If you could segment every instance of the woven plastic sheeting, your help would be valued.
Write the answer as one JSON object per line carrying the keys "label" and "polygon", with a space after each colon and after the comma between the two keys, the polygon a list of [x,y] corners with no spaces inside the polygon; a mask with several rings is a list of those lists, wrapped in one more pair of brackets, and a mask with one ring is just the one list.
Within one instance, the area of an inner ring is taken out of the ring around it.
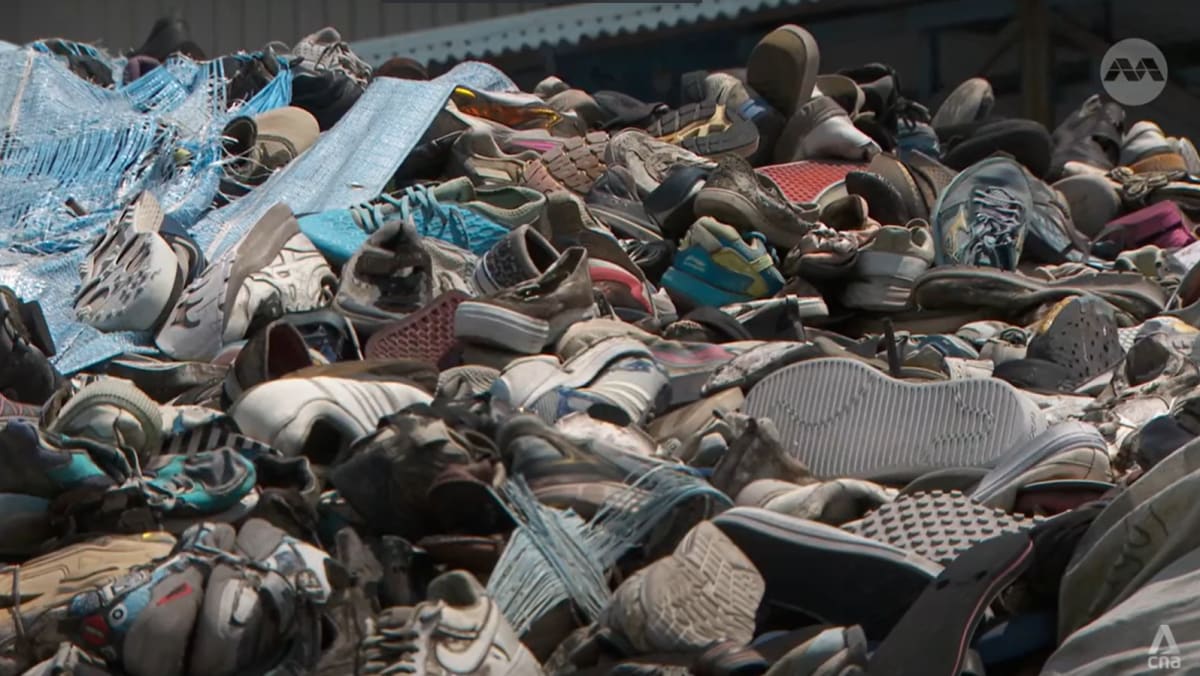
{"label": "woven plastic sheeting", "polygon": [[[124,205],[144,189],[152,191],[176,221],[191,228],[196,238],[214,257],[232,246],[269,207],[282,201],[297,211],[342,207],[367,200],[381,190],[441,110],[455,83],[495,90],[515,87],[501,72],[482,64],[466,64],[436,82],[414,83],[385,79],[373,84],[343,120],[301,158],[246,197],[220,210],[208,211],[219,182],[220,132],[234,116],[255,114],[289,103],[292,76],[285,70],[247,104],[228,111],[224,100],[225,75],[219,61],[200,64],[176,58],[130,85],[113,90],[99,88],[73,75],[60,60],[26,49],[0,54],[0,108],[5,132],[0,148],[0,280],[22,298],[39,300],[58,349],[55,364],[63,373],[73,373],[122,353],[153,351],[151,335],[132,333],[103,333],[76,320],[72,303],[83,253]],[[81,217],[67,207],[69,198],[88,213]],[[188,157],[187,163],[176,162],[177,154]]]}

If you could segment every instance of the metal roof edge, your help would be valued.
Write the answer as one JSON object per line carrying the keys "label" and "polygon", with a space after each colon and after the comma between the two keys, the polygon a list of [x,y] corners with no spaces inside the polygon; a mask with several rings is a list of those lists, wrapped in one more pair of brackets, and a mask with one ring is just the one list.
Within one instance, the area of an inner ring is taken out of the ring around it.
{"label": "metal roof edge", "polygon": [[659,3],[585,3],[542,9],[478,21],[358,41],[351,45],[356,54],[375,66],[395,56],[403,56],[427,63],[495,56],[510,52],[577,44],[583,39],[633,34],[703,21],[733,18],[745,13],[752,13],[784,6],[817,2],[821,0],[701,0],[697,2]]}

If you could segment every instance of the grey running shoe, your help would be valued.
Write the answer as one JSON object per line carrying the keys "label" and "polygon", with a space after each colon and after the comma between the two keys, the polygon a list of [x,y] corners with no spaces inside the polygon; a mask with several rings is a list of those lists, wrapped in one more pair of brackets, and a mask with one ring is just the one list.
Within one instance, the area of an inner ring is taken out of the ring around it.
{"label": "grey running shoe", "polygon": [[541,676],[544,672],[534,656],[525,647],[498,607],[471,574],[464,571],[452,571],[437,577],[429,586],[427,601],[414,607],[395,607],[385,610],[373,624],[373,630],[361,645],[359,674],[365,675],[406,673],[421,676],[451,676],[457,674],[487,674],[497,676]]}
{"label": "grey running shoe", "polygon": [[213,358],[224,345],[244,338],[253,322],[273,319],[288,313],[312,311],[328,305],[336,278],[328,264],[310,240],[300,232],[297,221],[286,205],[280,204],[269,209],[239,243],[212,264],[183,291],[169,319],[158,333],[155,341],[160,350],[175,359],[204,361]]}
{"label": "grey running shoe", "polygon": [[756,612],[765,590],[765,583],[754,565],[725,534],[710,522],[702,522],[689,532],[671,556],[659,560],[634,574],[618,588],[600,620],[639,653],[674,652],[699,652],[716,641],[729,640],[745,646],[753,637]]}
{"label": "grey running shoe", "polygon": [[513,231],[482,256],[475,269],[473,277],[476,288],[484,294],[491,294],[535,278],[543,273],[558,260],[560,254],[541,233],[529,226],[521,226]]}
{"label": "grey running shoe", "polygon": [[547,345],[555,341],[573,323],[592,317],[595,312],[592,284],[588,269],[588,253],[581,247],[572,247],[562,254],[558,261],[537,278],[474,301],[466,301],[457,308],[455,318],[455,333],[458,338],[470,342],[498,347],[525,354],[538,354]]}
{"label": "grey running shoe", "polygon": [[1009,158],[997,157],[979,162],[957,176],[942,192],[932,211],[931,221],[934,231],[938,265],[958,264],[991,267],[1007,270],[1016,269],[1034,211],[1034,198],[1028,174],[1019,164]]}
{"label": "grey running shoe", "polygon": [[348,317],[358,330],[373,331],[390,322],[396,321],[420,310],[441,294],[455,290],[475,296],[477,290],[472,280],[477,263],[474,255],[449,243],[433,238],[420,237],[412,220],[391,220],[369,237],[365,245],[352,257],[343,270],[341,284],[334,301],[334,308]]}
{"label": "grey running shoe", "polygon": [[293,55],[301,57],[310,68],[340,71],[364,87],[371,79],[372,71],[371,66],[353,52],[337,30],[331,27],[325,27],[318,31],[306,36],[296,43],[291,51]]}

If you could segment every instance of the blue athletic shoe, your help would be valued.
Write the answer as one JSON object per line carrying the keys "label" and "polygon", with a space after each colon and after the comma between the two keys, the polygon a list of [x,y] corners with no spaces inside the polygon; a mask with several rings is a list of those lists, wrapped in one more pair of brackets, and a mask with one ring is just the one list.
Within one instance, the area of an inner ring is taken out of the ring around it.
{"label": "blue athletic shoe", "polygon": [[694,223],[685,236],[671,266],[662,278],[662,285],[676,301],[695,307],[717,307],[769,297],[779,291],[785,285],[761,234],[751,233],[745,238],[734,228],[709,217],[702,217]]}
{"label": "blue athletic shoe", "polygon": [[486,253],[513,228],[536,222],[544,209],[545,197],[533,190],[517,187],[475,188],[468,178],[459,178],[430,187],[414,186],[394,195],[384,194],[367,204],[301,216],[298,220],[301,230],[333,264],[345,264],[371,235],[392,220],[412,219],[420,236],[440,239],[479,255]]}

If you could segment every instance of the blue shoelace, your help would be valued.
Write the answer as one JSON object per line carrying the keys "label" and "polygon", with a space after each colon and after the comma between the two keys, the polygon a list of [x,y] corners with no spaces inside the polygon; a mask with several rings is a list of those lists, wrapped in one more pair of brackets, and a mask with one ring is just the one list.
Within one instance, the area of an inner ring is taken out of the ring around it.
{"label": "blue shoelace", "polygon": [[351,213],[369,235],[382,227],[394,213],[404,220],[420,215],[419,230],[421,235],[437,238],[467,250],[471,249],[472,239],[466,222],[460,211],[440,204],[430,189],[423,186],[408,187],[399,197],[383,193],[376,201],[349,207]]}

